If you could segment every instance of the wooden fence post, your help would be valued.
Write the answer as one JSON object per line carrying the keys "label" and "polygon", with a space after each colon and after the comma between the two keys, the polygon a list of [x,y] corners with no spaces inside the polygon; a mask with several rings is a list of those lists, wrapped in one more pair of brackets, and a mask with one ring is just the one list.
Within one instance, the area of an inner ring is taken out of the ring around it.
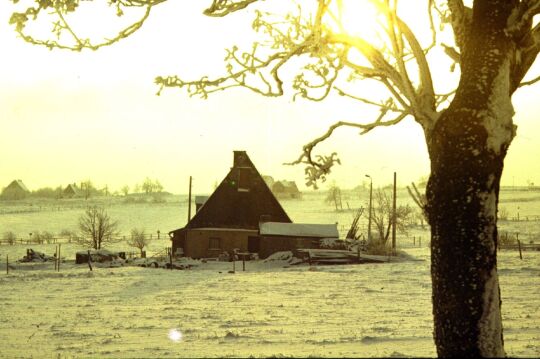
{"label": "wooden fence post", "polygon": [[6,255],[6,274],[9,274],[9,257],[10,256]]}
{"label": "wooden fence post", "polygon": [[170,266],[170,270],[172,270],[173,269],[172,264],[172,247],[170,247],[169,250]]}
{"label": "wooden fence post", "polygon": [[61,258],[61,244],[59,244],[58,247],[58,261],[57,270],[59,273],[60,268]]}
{"label": "wooden fence post", "polygon": [[523,259],[522,254],[521,243],[519,239],[517,240],[519,252],[520,257],[521,261]]}
{"label": "wooden fence post", "polygon": [[243,267],[243,271],[245,271],[245,254],[242,255]]}
{"label": "wooden fence post", "polygon": [[55,246],[55,253],[54,255],[55,259],[54,264],[54,268],[55,272],[57,270],[58,260],[58,246]]}
{"label": "wooden fence post", "polygon": [[90,250],[88,250],[88,265],[91,272],[93,270],[91,264],[91,259]]}

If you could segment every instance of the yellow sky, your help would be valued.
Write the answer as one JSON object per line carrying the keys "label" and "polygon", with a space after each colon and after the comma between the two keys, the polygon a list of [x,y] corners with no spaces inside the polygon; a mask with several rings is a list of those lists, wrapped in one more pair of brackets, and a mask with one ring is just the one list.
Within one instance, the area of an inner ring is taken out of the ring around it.
{"label": "yellow sky", "polygon": [[[292,101],[290,96],[276,99],[264,98],[244,90],[236,90],[215,95],[207,100],[192,98],[174,90],[155,96],[157,88],[152,82],[156,75],[180,74],[194,79],[208,72],[218,74],[223,64],[224,48],[242,40],[249,29],[250,17],[241,27],[244,16],[236,16],[229,20],[204,18],[200,13],[205,6],[196,2],[172,2],[159,6],[143,29],[132,37],[112,47],[95,52],[74,53],[33,47],[18,40],[8,24],[9,10],[5,1],[0,6],[0,41],[3,53],[0,68],[0,187],[6,186],[12,179],[21,179],[32,190],[46,186],[54,187],[90,179],[97,185],[115,190],[126,184],[132,187],[147,177],[158,178],[167,190],[176,193],[186,192],[189,175],[194,176],[195,193],[208,193],[224,177],[232,163],[232,150],[246,150],[261,173],[271,175],[276,179],[293,179],[303,187],[303,166],[282,166],[298,156],[303,145],[324,132],[327,126],[337,120],[371,120],[370,109],[342,98],[333,98],[323,102]],[[330,178],[344,187],[352,187],[364,181],[366,173],[373,175],[375,185],[391,183],[393,171],[397,171],[400,184],[405,185],[429,173],[429,162],[421,128],[410,119],[393,128],[378,129],[360,138],[355,130],[342,129],[322,147],[324,154],[336,150],[343,161]],[[536,121],[538,86],[525,89],[514,96],[518,134],[511,147],[506,161],[503,184],[526,185],[529,180],[540,185],[540,142],[534,135],[540,130]],[[436,80],[446,79],[440,75]]]}

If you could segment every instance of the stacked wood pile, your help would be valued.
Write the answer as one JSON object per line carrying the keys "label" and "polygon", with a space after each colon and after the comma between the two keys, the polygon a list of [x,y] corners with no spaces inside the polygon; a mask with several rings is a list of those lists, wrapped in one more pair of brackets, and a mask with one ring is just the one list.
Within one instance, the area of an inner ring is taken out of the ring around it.
{"label": "stacked wood pile", "polygon": [[42,262],[53,261],[57,258],[53,256],[49,256],[43,253],[35,251],[32,249],[27,249],[27,254],[19,261],[22,262]]}
{"label": "stacked wood pile", "polygon": [[362,255],[359,256],[357,252],[345,250],[312,249],[297,249],[293,251],[293,256],[311,264],[342,264],[365,263],[380,263],[387,262],[383,259],[375,258],[372,256],[367,257]]}

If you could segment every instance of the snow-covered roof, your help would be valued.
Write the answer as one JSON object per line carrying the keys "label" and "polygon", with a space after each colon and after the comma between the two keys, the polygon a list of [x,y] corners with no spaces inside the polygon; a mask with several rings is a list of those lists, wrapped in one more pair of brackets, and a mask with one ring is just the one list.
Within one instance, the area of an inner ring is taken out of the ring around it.
{"label": "snow-covered roof", "polygon": [[339,234],[337,228],[337,224],[314,224],[292,223],[270,222],[264,222],[260,224],[260,234],[263,235],[289,236],[304,237],[331,238],[338,238]]}

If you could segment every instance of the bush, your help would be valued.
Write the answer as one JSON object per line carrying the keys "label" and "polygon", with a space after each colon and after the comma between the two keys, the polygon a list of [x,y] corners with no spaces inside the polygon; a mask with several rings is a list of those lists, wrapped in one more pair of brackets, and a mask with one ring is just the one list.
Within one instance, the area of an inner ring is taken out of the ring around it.
{"label": "bush", "polygon": [[5,241],[9,244],[11,245],[15,244],[16,238],[16,237],[15,233],[11,231],[6,231],[8,232],[4,232],[3,237],[3,241]]}
{"label": "bush", "polygon": [[498,235],[498,244],[499,248],[501,246],[513,245],[517,244],[517,241],[515,237],[507,232],[499,232]]}
{"label": "bush", "polygon": [[508,220],[509,215],[508,211],[506,207],[499,207],[498,212],[498,219],[501,220],[505,221]]}
{"label": "bush", "polygon": [[366,254],[375,255],[388,255],[390,252],[390,246],[386,243],[378,239],[372,238],[367,243],[366,250]]}
{"label": "bush", "polygon": [[45,242],[48,244],[52,243],[54,238],[54,236],[51,232],[45,231],[44,232],[34,231],[32,237],[35,242],[42,244]]}

